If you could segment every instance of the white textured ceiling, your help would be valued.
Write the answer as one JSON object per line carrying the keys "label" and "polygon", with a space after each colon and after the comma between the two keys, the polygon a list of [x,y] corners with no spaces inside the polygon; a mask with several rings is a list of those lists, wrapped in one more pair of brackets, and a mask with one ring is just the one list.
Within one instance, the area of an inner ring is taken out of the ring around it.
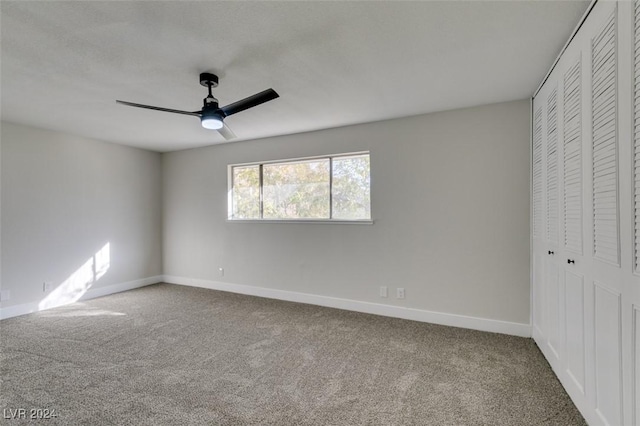
{"label": "white textured ceiling", "polygon": [[297,2],[213,2],[97,1],[59,2],[1,1],[1,119],[158,151],[169,151],[225,142],[217,132],[202,129],[197,118],[116,105],[115,99],[191,111],[199,109],[207,90],[198,84],[199,72],[214,72],[220,76],[220,85],[214,92],[222,106],[273,86],[281,98],[230,117],[226,121],[241,140],[286,134],[530,97],[586,9],[587,1]]}

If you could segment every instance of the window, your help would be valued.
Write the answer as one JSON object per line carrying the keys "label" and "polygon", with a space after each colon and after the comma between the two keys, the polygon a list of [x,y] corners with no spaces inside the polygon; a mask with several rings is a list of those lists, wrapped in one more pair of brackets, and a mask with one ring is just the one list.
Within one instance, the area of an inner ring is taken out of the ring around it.
{"label": "window", "polygon": [[283,221],[294,220],[329,221],[370,221],[370,153],[356,153],[331,156],[229,166],[230,187],[229,208],[229,220],[266,220]]}

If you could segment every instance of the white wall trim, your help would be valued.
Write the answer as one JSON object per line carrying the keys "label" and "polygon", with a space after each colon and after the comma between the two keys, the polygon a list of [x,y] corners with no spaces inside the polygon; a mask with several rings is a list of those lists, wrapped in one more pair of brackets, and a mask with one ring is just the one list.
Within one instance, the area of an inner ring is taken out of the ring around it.
{"label": "white wall trim", "polygon": [[[161,282],[163,277],[160,275],[141,279],[95,288],[91,288],[83,295],[77,301],[87,300],[121,292],[134,289]],[[5,307],[0,307],[0,320],[13,317],[27,314],[44,310],[39,308],[39,301]],[[58,305],[45,308],[49,309],[67,304],[62,303]]]}
{"label": "white wall trim", "polygon": [[237,284],[167,275],[165,275],[163,281],[167,283],[218,290],[261,297],[309,304],[340,309],[424,322],[483,331],[526,337],[532,337],[531,324],[526,324],[437,312],[404,307],[380,304],[291,291]]}

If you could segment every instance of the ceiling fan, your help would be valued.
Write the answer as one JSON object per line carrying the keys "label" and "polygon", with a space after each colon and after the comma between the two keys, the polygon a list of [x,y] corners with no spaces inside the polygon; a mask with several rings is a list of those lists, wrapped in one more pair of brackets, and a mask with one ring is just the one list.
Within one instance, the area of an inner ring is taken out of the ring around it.
{"label": "ceiling fan", "polygon": [[130,106],[179,114],[196,116],[200,118],[202,126],[207,129],[216,130],[227,140],[237,137],[224,123],[224,118],[231,115],[259,105],[279,97],[278,93],[271,88],[225,106],[219,108],[218,101],[212,94],[211,88],[218,86],[218,76],[210,73],[200,73],[200,84],[208,88],[208,95],[203,101],[203,108],[199,111],[192,112],[158,107],[117,100],[117,103]]}

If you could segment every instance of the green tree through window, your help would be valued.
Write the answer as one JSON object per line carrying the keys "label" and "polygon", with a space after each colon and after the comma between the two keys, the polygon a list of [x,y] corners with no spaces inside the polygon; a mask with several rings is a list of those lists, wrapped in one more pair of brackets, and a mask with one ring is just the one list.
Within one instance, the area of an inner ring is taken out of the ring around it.
{"label": "green tree through window", "polygon": [[370,220],[370,158],[368,153],[353,154],[300,160],[275,162],[260,164],[230,166],[232,171],[230,220],[238,220],[262,219],[267,220],[298,220],[302,219],[317,220]]}
{"label": "green tree through window", "polygon": [[258,165],[243,167],[233,167],[233,217],[239,219],[260,219],[260,169]]}

